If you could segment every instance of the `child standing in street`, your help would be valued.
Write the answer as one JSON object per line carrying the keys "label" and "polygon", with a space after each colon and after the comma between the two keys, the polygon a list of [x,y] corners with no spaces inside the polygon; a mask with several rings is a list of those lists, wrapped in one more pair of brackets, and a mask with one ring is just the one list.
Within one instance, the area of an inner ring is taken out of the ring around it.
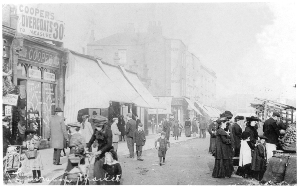
{"label": "child standing in street", "polygon": [[139,161],[143,161],[142,157],[141,159],[142,152],[142,148],[145,144],[146,140],[145,133],[143,129],[143,124],[141,123],[139,123],[138,128],[139,129],[135,130],[133,139],[135,144],[136,144],[136,148],[137,160]]}
{"label": "child standing in street", "polygon": [[162,132],[161,135],[162,136],[155,141],[155,146],[158,151],[158,155],[160,162],[160,167],[163,164],[165,164],[165,160],[166,152],[170,147],[170,143],[165,137],[166,133],[164,132]]}

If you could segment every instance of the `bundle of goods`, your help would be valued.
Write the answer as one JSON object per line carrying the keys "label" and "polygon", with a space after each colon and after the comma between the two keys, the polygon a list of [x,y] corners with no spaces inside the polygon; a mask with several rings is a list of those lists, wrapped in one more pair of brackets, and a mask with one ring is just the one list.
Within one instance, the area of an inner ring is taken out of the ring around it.
{"label": "bundle of goods", "polygon": [[290,124],[286,130],[285,135],[281,140],[280,138],[280,144],[281,146],[284,151],[292,152],[296,152],[296,128],[295,124]]}

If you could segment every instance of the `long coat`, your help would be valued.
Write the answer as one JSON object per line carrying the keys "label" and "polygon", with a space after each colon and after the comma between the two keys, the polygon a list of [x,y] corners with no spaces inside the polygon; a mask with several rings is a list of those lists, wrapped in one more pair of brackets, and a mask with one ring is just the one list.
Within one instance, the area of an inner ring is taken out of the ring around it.
{"label": "long coat", "polygon": [[278,139],[280,132],[279,134],[279,129],[276,122],[273,118],[269,118],[269,119],[265,121],[263,128],[264,136],[265,136],[269,139],[265,142],[272,144],[276,144],[278,143]]}
{"label": "long coat", "polygon": [[125,134],[125,122],[123,118],[119,118],[118,121],[118,125],[117,123],[118,128],[121,133],[121,136],[124,136]]}
{"label": "long coat", "polygon": [[198,133],[198,128],[197,121],[192,120],[194,121],[191,122],[192,126],[192,132],[195,133],[193,132]]}
{"label": "long coat", "polygon": [[63,149],[64,147],[64,139],[68,140],[68,135],[66,129],[66,127],[64,123],[64,118],[60,116],[56,115],[55,115],[50,118],[49,123],[50,128],[49,135],[48,137],[51,138],[51,147],[57,149]]}
{"label": "long coat", "polygon": [[213,122],[209,125],[208,130],[208,131],[210,135],[210,141],[209,152],[212,153],[215,151],[215,145],[216,137],[216,133],[212,133],[215,132],[216,132],[217,128],[217,123],[215,122]]}
{"label": "long coat", "polygon": [[186,137],[190,137],[191,135],[191,122],[189,121],[185,121],[185,127],[184,125],[185,131],[185,135]]}
{"label": "long coat", "polygon": [[171,122],[167,121],[166,121],[163,123],[163,130],[166,134],[166,136],[165,136],[168,141],[170,136]]}
{"label": "long coat", "polygon": [[216,133],[216,138],[215,155],[215,159],[232,159],[233,156],[232,153],[231,139],[230,137],[223,129],[219,128]]}
{"label": "long coat", "polygon": [[134,132],[136,129],[136,121],[132,119],[130,119],[126,124],[126,133],[127,137],[132,138],[133,138]]}
{"label": "long coat", "polygon": [[236,123],[234,123],[231,127],[231,134],[232,140],[232,144],[235,150],[239,150],[240,151],[241,140],[242,130],[240,126]]}
{"label": "long coat", "polygon": [[264,145],[261,144],[257,145],[252,156],[252,164],[251,169],[254,171],[262,171],[266,170],[266,160],[267,162],[266,146]]}
{"label": "long coat", "polygon": [[113,136],[113,143],[119,142],[119,135],[121,135],[121,132],[120,132],[116,123],[114,123],[111,125],[111,129]]}
{"label": "long coat", "polygon": [[178,121],[175,120],[173,123],[173,135],[175,136],[179,136],[179,126]]}

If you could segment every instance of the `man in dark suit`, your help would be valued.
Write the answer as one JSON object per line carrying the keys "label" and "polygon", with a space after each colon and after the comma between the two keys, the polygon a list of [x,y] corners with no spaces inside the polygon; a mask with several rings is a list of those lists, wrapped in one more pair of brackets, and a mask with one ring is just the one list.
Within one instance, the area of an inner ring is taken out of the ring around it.
{"label": "man in dark suit", "polygon": [[276,112],[273,112],[272,117],[271,117],[264,122],[263,128],[264,136],[265,136],[269,139],[266,142],[267,154],[267,159],[271,158],[273,155],[273,150],[276,150],[276,147],[278,143],[278,138],[280,134],[279,129],[277,123],[278,117],[280,117],[280,114]]}
{"label": "man in dark suit", "polygon": [[134,158],[134,144],[133,140],[134,132],[136,129],[136,121],[132,119],[132,114],[130,113],[127,114],[126,132],[126,137],[127,135],[126,141],[127,139],[127,144],[130,154],[129,158]]}
{"label": "man in dark suit", "polygon": [[[230,128],[232,142],[232,146],[234,150],[234,157],[239,157],[240,153],[241,138],[242,132],[242,127],[241,129],[240,124],[241,120],[244,120],[244,116],[237,116],[234,118],[235,122]],[[239,159],[235,159],[233,162],[235,167],[239,165]]]}

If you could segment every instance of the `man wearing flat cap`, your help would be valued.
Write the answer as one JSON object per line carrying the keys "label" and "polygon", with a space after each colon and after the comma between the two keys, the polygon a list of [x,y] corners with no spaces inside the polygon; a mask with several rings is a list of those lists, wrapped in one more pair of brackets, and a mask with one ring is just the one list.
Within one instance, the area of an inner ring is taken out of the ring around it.
{"label": "man wearing flat cap", "polygon": [[63,113],[62,109],[58,107],[58,108],[55,109],[55,115],[50,118],[49,123],[50,130],[49,131],[48,139],[51,139],[51,147],[54,148],[53,161],[54,165],[61,165],[60,162],[60,157],[61,151],[64,147],[64,139],[65,139],[67,143],[69,141],[67,132],[66,127],[64,123],[64,120]]}
{"label": "man wearing flat cap", "polygon": [[98,148],[96,153],[95,151],[96,159],[94,165],[94,176],[97,183],[99,185],[105,184],[105,181],[101,181],[103,180],[105,176],[105,172],[103,169],[104,159],[105,153],[109,151],[113,148],[112,145],[112,137],[113,137],[111,129],[108,126],[108,120],[106,117],[98,115],[93,120],[95,128],[95,130],[87,146],[87,151],[91,147],[95,140],[98,144]]}
{"label": "man wearing flat cap", "polygon": [[134,133],[136,129],[136,121],[132,119],[132,114],[130,113],[127,114],[126,132],[127,139],[125,140],[127,140],[127,144],[129,151],[130,154],[129,158],[134,158],[134,143],[133,139]]}
{"label": "man wearing flat cap", "polygon": [[268,139],[266,144],[267,152],[268,152],[267,159],[271,158],[273,155],[273,150],[276,150],[276,146],[278,142],[278,138],[280,134],[279,129],[277,123],[278,117],[280,117],[280,114],[276,112],[273,112],[272,117],[271,117],[264,122],[263,128],[264,136],[266,136]]}

